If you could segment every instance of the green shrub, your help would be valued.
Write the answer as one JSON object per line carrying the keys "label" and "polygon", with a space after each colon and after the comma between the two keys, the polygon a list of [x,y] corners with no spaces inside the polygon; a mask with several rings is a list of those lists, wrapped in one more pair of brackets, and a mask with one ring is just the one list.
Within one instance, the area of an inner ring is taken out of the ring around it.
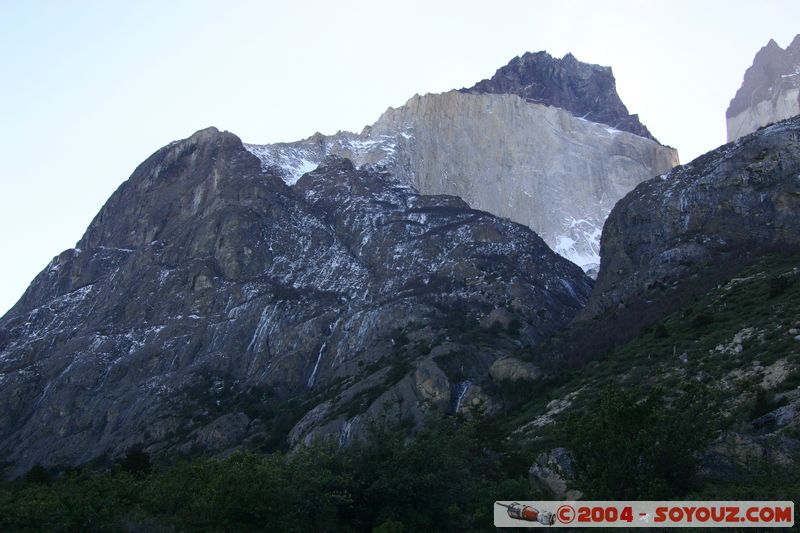
{"label": "green shrub", "polygon": [[131,448],[126,454],[120,464],[121,468],[125,471],[136,477],[143,477],[150,473],[152,467],[149,454],[146,452],[138,448]]}
{"label": "green shrub", "polygon": [[787,403],[786,399],[776,400],[775,394],[760,387],[759,386],[756,392],[754,401],[749,414],[751,420],[758,418],[786,404]]}
{"label": "green shrub", "polygon": [[657,338],[665,338],[669,337],[669,332],[666,327],[663,323],[660,323],[655,326],[654,331],[654,337]]}
{"label": "green shrub", "polygon": [[694,316],[690,323],[690,327],[694,329],[700,329],[708,325],[713,324],[714,320],[713,316],[707,313],[701,313]]}
{"label": "green shrub", "polygon": [[684,494],[690,489],[694,472],[698,465],[699,455],[712,436],[711,411],[706,393],[698,387],[692,387],[668,402],[662,393],[656,392],[646,393],[636,389],[626,390],[610,386],[603,391],[596,409],[582,413],[574,413],[565,420],[560,436],[574,456],[577,485],[589,499],[650,500],[673,498]]}
{"label": "green shrub", "polygon": [[769,285],[768,298],[774,298],[781,295],[787,290],[790,285],[790,281],[788,277],[779,275],[775,275],[769,279]]}
{"label": "green shrub", "polygon": [[30,483],[41,484],[45,484],[51,482],[51,475],[41,464],[37,463],[25,474],[25,480]]}
{"label": "green shrub", "polygon": [[[286,453],[261,454],[241,451],[225,459],[195,459],[152,470],[146,475],[132,475],[121,467],[104,472],[61,476],[45,484],[23,481],[0,484],[0,531],[369,531],[379,527],[383,531],[459,531],[488,529],[492,525],[491,502],[501,498],[535,499],[525,476],[528,464],[492,420],[464,421],[456,417],[434,418],[410,441],[404,429],[371,428],[368,440],[340,450],[335,443],[324,443]],[[131,457],[129,468],[140,473],[145,455],[130,452],[120,467]]]}

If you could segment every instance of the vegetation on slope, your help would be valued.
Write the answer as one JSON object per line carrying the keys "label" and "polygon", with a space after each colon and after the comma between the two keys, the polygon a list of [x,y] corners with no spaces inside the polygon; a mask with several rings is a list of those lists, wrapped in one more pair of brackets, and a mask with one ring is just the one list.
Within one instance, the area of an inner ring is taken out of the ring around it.
{"label": "vegetation on slope", "polygon": [[[519,438],[531,456],[558,445],[572,448],[578,473],[586,474],[575,485],[596,498],[632,496],[626,488],[617,488],[620,482],[637,487],[633,492],[640,500],[650,489],[635,479],[634,467],[623,476],[620,458],[640,445],[639,459],[654,451],[659,442],[669,444],[665,455],[676,454],[667,464],[681,472],[680,479],[661,476],[660,497],[683,497],[687,496],[796,499],[800,494],[800,429],[797,417],[787,416],[776,424],[775,409],[800,408],[800,325],[800,257],[796,256],[768,256],[655,325],[640,332],[639,337],[583,367],[553,376],[536,397],[522,404],[509,416],[505,427]],[[682,448],[693,467],[689,473],[679,454]],[[652,446],[641,448],[640,438]],[[654,460],[649,466],[659,468]]]}
{"label": "vegetation on slope", "polygon": [[316,446],[291,454],[257,454],[243,451],[224,459],[197,459],[149,470],[145,461],[126,461],[105,473],[73,471],[51,480],[46,474],[4,484],[0,490],[0,530],[61,531],[99,530],[316,531],[368,531],[374,528],[385,531],[483,530],[492,526],[492,501],[511,496],[526,499],[542,496],[531,491],[526,476],[526,464],[489,420],[467,422],[453,417],[433,420],[413,441],[406,440],[403,431],[374,428],[370,441],[341,450],[326,446]]}
{"label": "vegetation on slope", "polygon": [[584,366],[533,384],[516,384],[505,391],[506,409],[486,418],[435,418],[411,441],[401,429],[374,428],[369,441],[343,449],[321,445],[299,451],[262,454],[243,451],[226,458],[202,458],[174,463],[159,457],[151,468],[148,457],[135,453],[107,471],[74,470],[54,476],[39,467],[24,479],[0,485],[0,530],[195,530],[348,531],[485,530],[491,528],[493,500],[550,499],[550,495],[527,479],[528,469],[539,453],[562,445],[572,452],[575,474],[574,485],[590,498],[779,499],[796,501],[800,495],[797,445],[800,435],[796,419],[782,425],[770,418],[774,411],[800,404],[800,343],[790,331],[800,326],[800,257],[768,257],[651,328],[642,331],[637,339]]}

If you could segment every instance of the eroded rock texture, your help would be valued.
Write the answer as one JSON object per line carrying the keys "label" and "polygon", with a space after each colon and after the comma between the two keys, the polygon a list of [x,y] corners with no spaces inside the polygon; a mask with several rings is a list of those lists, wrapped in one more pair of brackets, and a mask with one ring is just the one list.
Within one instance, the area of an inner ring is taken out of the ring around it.
{"label": "eroded rock texture", "polygon": [[756,54],[752,66],[745,72],[743,82],[729,106],[726,113],[727,135],[729,143],[766,125],[800,114],[800,33],[784,51],[773,39]]}
{"label": "eroded rock texture", "polygon": [[543,52],[517,57],[491,78],[461,91],[413,96],[403,107],[387,110],[376,123],[359,133],[340,132],[332,136],[317,134],[300,142],[246,146],[268,167],[291,183],[331,154],[349,158],[358,166],[387,169],[425,194],[449,194],[461,197],[472,206],[524,224],[541,236],[552,249],[591,272],[599,265],[599,240],[604,220],[615,203],[640,182],[668,171],[679,162],[676,150],[658,144],[634,114],[630,115],[617,94],[611,68],[581,63],[570,55],[558,60]]}
{"label": "eroded rock texture", "polygon": [[[494,361],[514,349],[536,343],[572,319],[588,298],[592,283],[579,268],[556,255],[529,228],[475,209],[454,196],[426,196],[392,173],[355,169],[350,161],[332,156],[290,187],[249,152],[235,135],[211,128],[162,148],[140,165],[101,210],[75,248],[60,254],[38,275],[19,302],[0,321],[0,460],[7,466],[6,475],[16,475],[33,465],[79,464],[104,455],[115,456],[136,445],[151,451],[227,450],[240,445],[270,446],[327,436],[345,444],[374,418],[386,417],[418,423],[428,410],[456,410],[473,382],[473,397]],[[489,316],[502,316],[506,322],[496,326]]]}
{"label": "eroded rock texture", "polygon": [[594,292],[583,316],[589,318],[626,308],[640,317],[661,317],[688,295],[702,293],[728,273],[742,268],[749,261],[770,252],[796,250],[800,243],[800,116],[768,127],[710,152],[690,163],[640,185],[619,202],[611,212],[603,231],[601,251],[601,266]]}

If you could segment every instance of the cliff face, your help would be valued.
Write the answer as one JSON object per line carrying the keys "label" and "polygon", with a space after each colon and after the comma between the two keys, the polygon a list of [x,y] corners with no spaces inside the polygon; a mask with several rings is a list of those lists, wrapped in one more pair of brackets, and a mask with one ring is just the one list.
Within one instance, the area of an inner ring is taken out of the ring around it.
{"label": "cliff face", "polygon": [[[557,256],[528,228],[471,208],[455,196],[425,196],[391,173],[355,169],[349,161],[332,157],[291,186],[261,166],[235,135],[210,128],[160,150],[144,162],[107,202],[76,247],[59,255],[38,275],[17,305],[0,320],[0,457],[10,475],[18,474],[38,462],[46,466],[79,464],[106,454],[114,456],[135,445],[156,451],[226,450],[241,444],[264,446],[330,436],[344,444],[372,420],[386,415],[415,423],[429,410],[453,411],[465,397],[477,395],[493,361],[514,349],[537,342],[572,319],[588,298],[592,283],[577,267]],[[483,331],[479,346],[470,335]],[[513,326],[513,339],[503,332]]]}
{"label": "cliff face", "polygon": [[447,93],[415,96],[400,108],[387,110],[378,121],[358,135],[344,132],[328,137],[319,134],[300,142],[269,145],[246,145],[262,162],[263,166],[283,173],[288,183],[331,153],[352,159],[356,165],[385,168],[426,194],[447,194],[461,197],[471,205],[530,227],[554,250],[587,270],[596,268],[599,262],[599,238],[604,220],[615,203],[640,182],[669,170],[679,162],[676,151],[649,139],[580,118],[560,108],[531,103],[514,94],[474,94],[452,91]]}
{"label": "cliff face", "polygon": [[600,232],[605,218],[615,203],[638,183],[670,169],[678,162],[675,151],[638,136],[579,118],[559,108],[527,103],[518,96],[509,94],[474,95],[455,92],[415,97],[400,109],[387,111],[371,129],[371,134],[389,135],[394,131],[413,131],[406,157],[394,164],[411,169],[407,178],[422,191],[458,195],[474,206],[526,225],[534,230],[557,252],[586,269],[597,265]]}
{"label": "cliff face", "polygon": [[769,252],[800,249],[800,132],[800,116],[773,125],[705,154],[689,164],[641,184],[618,203],[610,214],[603,231],[601,250],[601,265],[595,288],[583,318],[593,318],[610,311],[634,313],[640,317],[658,318],[690,296],[708,290],[728,273]]}
{"label": "cliff face", "polygon": [[639,120],[637,115],[631,115],[617,94],[612,68],[580,62],[570,53],[560,60],[543,51],[535,53],[526,53],[513,59],[505,66],[499,69],[492,78],[483,80],[463,92],[474,94],[515,94],[529,102],[561,108],[576,116],[658,142]]}
{"label": "cliff face", "polygon": [[756,54],[752,65],[745,73],[742,85],[730,103],[726,113],[727,137],[729,142],[748,134],[766,125],[800,114],[800,33],[784,51],[773,39]]}

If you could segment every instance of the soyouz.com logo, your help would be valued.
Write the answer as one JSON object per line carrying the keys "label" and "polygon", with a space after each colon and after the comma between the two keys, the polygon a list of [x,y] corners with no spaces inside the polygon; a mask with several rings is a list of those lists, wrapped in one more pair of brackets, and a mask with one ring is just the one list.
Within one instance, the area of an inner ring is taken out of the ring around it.
{"label": "soyouz.com logo", "polygon": [[790,501],[541,501],[535,502],[499,501],[494,503],[494,526],[499,527],[632,527],[752,527],[757,528],[794,527],[794,503]]}

